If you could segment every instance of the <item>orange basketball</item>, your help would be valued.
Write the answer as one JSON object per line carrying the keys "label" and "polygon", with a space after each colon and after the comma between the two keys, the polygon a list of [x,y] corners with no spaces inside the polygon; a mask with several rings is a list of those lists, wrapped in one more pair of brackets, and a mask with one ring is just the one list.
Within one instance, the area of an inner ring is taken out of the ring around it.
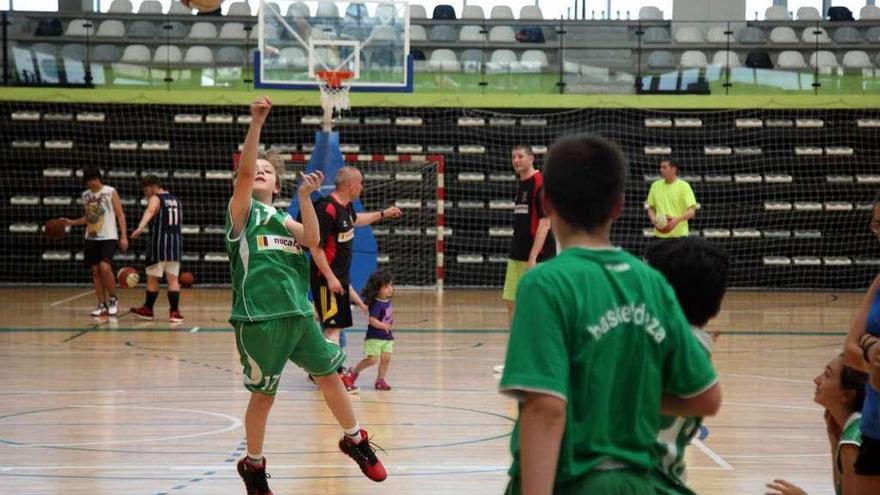
{"label": "orange basketball", "polygon": [[55,219],[52,219],[46,222],[45,229],[46,235],[51,239],[59,239],[65,236],[65,225],[63,220],[59,218]]}
{"label": "orange basketball", "polygon": [[140,280],[139,275],[136,269],[130,266],[127,266],[120,269],[117,274],[117,279],[118,283],[121,288],[132,288],[136,287]]}
{"label": "orange basketball", "polygon": [[195,280],[194,275],[190,272],[182,272],[179,276],[179,281],[182,287],[188,287],[192,286]]}
{"label": "orange basketball", "polygon": [[201,12],[211,12],[217,10],[222,2],[222,0],[181,0],[182,4],[188,7],[193,8]]}

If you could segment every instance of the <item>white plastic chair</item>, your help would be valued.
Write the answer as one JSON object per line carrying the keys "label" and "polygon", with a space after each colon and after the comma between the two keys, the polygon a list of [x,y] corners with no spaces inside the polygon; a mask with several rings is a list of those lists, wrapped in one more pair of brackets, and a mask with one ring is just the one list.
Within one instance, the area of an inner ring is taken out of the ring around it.
{"label": "white plastic chair", "polygon": [[708,64],[707,59],[705,55],[702,51],[694,50],[689,50],[682,53],[680,64],[683,69],[696,68],[705,68]]}
{"label": "white plastic chair", "polygon": [[800,52],[788,50],[789,51],[782,51],[779,55],[777,60],[776,67],[780,69],[803,69],[807,67],[807,65],[803,56]]}

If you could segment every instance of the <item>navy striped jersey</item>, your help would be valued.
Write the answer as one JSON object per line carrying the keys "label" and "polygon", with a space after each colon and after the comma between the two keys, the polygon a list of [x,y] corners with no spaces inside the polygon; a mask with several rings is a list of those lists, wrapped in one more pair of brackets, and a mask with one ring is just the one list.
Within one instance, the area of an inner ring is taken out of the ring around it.
{"label": "navy striped jersey", "polygon": [[162,261],[181,261],[181,232],[182,214],[180,202],[176,197],[168,192],[156,194],[159,200],[159,210],[149,223],[150,236],[147,249],[147,259],[150,264]]}

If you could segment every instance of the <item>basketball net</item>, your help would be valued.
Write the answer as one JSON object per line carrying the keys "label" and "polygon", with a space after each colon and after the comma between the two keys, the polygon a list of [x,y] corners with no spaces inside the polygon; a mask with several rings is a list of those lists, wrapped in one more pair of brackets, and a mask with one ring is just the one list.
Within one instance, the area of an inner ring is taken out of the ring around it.
{"label": "basketball net", "polygon": [[325,109],[330,108],[335,111],[347,110],[350,109],[349,86],[345,83],[355,75],[352,71],[342,70],[326,70],[314,72],[320,79],[320,90],[322,106]]}

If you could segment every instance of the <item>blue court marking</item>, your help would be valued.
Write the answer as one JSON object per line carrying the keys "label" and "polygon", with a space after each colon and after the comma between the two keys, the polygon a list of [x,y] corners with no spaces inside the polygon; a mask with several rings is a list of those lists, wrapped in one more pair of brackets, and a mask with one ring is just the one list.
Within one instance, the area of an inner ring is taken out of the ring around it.
{"label": "blue court marking", "polygon": [[709,435],[709,428],[705,425],[701,425],[699,429],[698,439],[701,441],[705,440]]}
{"label": "blue court marking", "polygon": [[[203,478],[192,478],[188,480],[186,484],[180,484],[171,488],[171,490],[182,490],[187,488],[192,484],[198,483],[216,474],[216,471],[207,471],[202,474]],[[242,440],[236,448],[224,461],[228,463],[237,461],[246,448],[246,441]],[[169,492],[158,492],[153,495],[169,495]]]}

